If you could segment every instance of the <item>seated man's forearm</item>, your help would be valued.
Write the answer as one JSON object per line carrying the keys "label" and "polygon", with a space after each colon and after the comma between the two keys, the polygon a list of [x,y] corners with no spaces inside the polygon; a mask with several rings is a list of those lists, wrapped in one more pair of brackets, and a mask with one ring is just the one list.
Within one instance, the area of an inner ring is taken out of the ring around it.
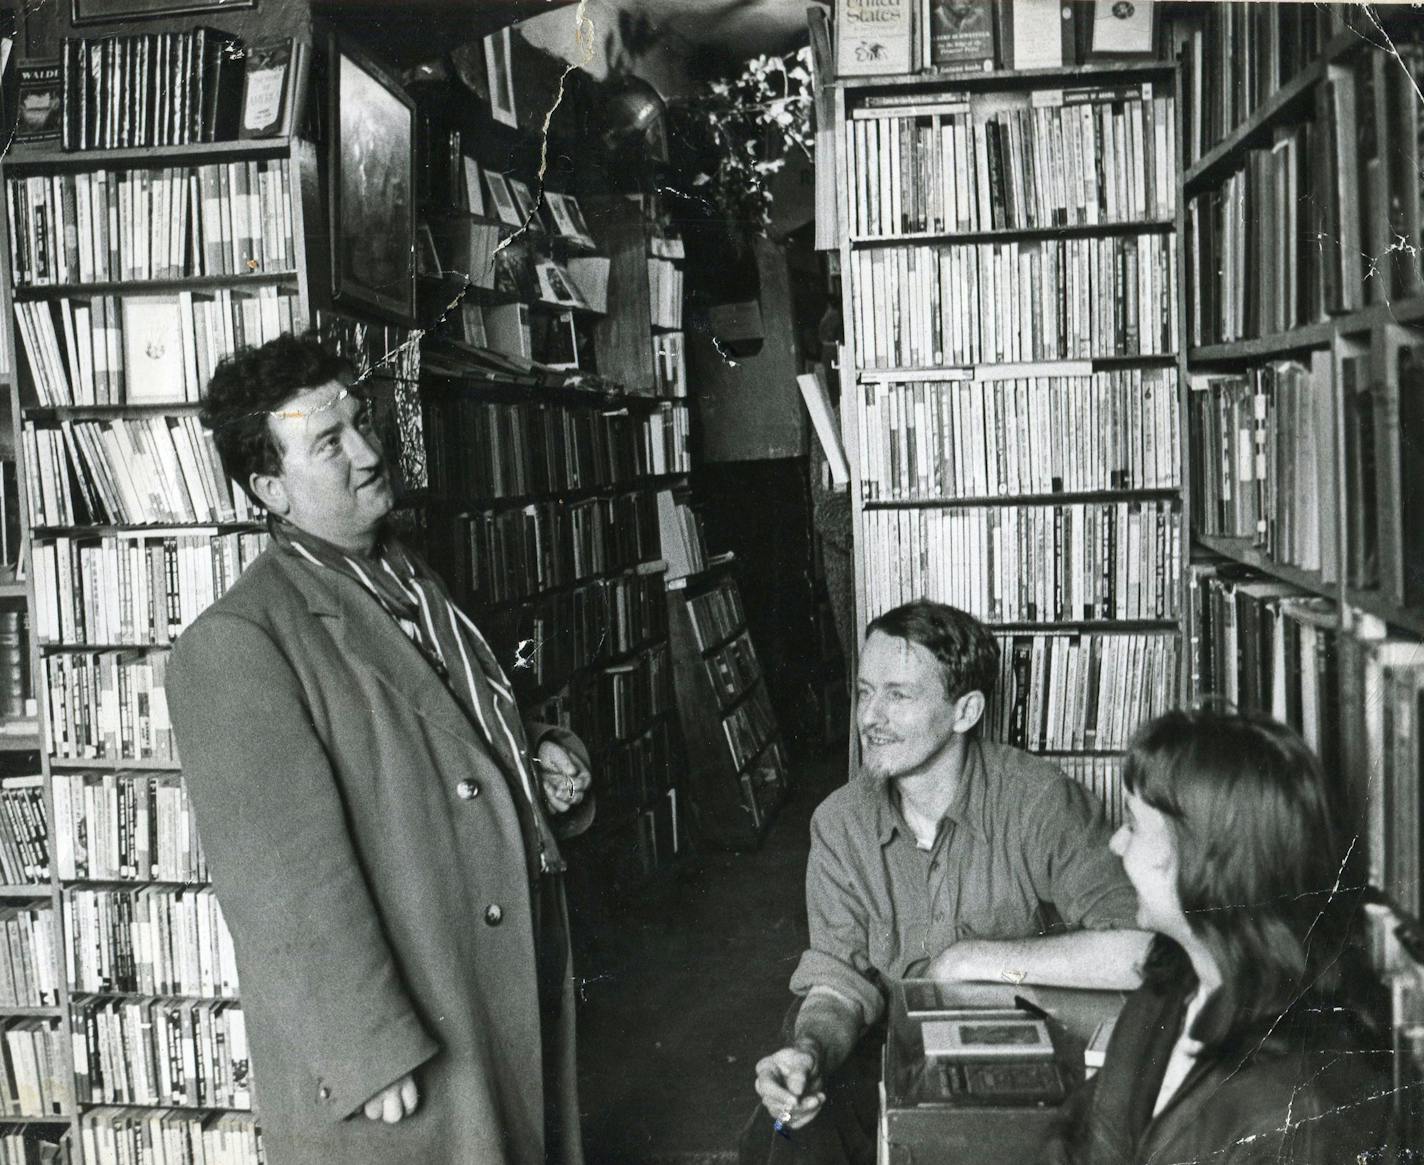
{"label": "seated man's forearm", "polygon": [[1131,990],[1140,985],[1142,964],[1152,937],[1151,932],[1129,929],[1112,930],[1086,930],[1014,940],[991,940],[971,939],[951,945],[930,963],[927,977],[950,980],[966,980],[1047,986]]}
{"label": "seated man's forearm", "polygon": [[822,1080],[846,1061],[861,1033],[862,1025],[859,1008],[840,994],[827,989],[815,988],[807,995],[799,1010],[794,1029],[794,1040],[798,1047],[810,1042],[815,1047],[810,1049],[816,1058],[818,1074]]}

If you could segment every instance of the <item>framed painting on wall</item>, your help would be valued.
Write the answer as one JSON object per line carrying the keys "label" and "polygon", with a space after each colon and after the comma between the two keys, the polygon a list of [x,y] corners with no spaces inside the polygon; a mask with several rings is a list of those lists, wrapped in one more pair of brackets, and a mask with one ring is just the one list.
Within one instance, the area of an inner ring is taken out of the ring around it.
{"label": "framed painting on wall", "polygon": [[206,14],[235,9],[251,9],[256,7],[256,0],[71,0],[71,23],[76,26],[124,20],[169,17],[194,14]]}
{"label": "framed painting on wall", "polygon": [[415,321],[415,106],[392,76],[339,35],[333,33],[328,42],[331,121],[329,167],[329,194],[333,300],[339,305],[357,307],[401,324]]}

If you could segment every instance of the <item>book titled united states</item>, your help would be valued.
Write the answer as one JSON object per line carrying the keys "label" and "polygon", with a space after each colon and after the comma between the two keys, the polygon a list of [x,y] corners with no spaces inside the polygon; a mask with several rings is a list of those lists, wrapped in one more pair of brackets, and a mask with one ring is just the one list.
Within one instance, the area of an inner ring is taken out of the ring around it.
{"label": "book titled united states", "polygon": [[841,76],[854,76],[908,73],[912,71],[913,11],[917,0],[837,0],[835,14],[837,61],[837,73]]}

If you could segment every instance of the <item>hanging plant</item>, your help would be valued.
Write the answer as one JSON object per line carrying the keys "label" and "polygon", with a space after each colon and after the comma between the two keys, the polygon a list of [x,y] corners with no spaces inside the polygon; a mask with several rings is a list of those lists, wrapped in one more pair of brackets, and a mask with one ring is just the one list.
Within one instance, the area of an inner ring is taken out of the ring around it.
{"label": "hanging plant", "polygon": [[705,140],[704,161],[692,181],[695,192],[712,203],[736,234],[766,233],[773,198],[768,180],[785,166],[791,150],[799,150],[810,159],[814,145],[809,47],[785,57],[761,56],[750,59],[735,78],[711,81],[703,92],[683,98],[683,110]]}

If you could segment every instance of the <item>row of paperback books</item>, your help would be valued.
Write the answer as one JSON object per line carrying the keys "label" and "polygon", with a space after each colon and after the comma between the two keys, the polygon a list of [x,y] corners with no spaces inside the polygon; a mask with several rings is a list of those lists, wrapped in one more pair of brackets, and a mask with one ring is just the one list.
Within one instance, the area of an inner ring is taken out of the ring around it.
{"label": "row of paperback books", "polygon": [[685,344],[684,334],[680,331],[656,332],[652,339],[655,394],[662,397],[684,398],[688,395]]}
{"label": "row of paperback books", "polygon": [[3,1025],[3,1061],[0,1065],[0,1116],[52,1116],[67,1113],[72,1095],[64,1068],[67,1036],[51,1022],[37,1019],[11,1019]]}
{"label": "row of paperback books", "polygon": [[16,288],[108,282],[154,280],[294,271],[296,267],[290,178],[286,160],[276,159],[119,171],[100,170],[29,177],[9,183],[12,274]]}
{"label": "row of paperback books", "polygon": [[54,963],[55,935],[53,926],[54,912],[50,907],[11,907],[0,908],[0,1005],[11,1007],[33,1007],[56,1006],[60,1000],[60,988]]}
{"label": "row of paperback books", "polygon": [[1181,571],[1182,541],[1180,501],[1174,500],[956,509],[868,510],[862,515],[867,609],[874,615],[922,596],[952,604],[990,623],[1052,623],[1113,619],[1160,620],[1176,618]]}
{"label": "row of paperback books", "polygon": [[1115,829],[1122,824],[1124,797],[1122,781],[1123,759],[1116,756],[1065,756],[1054,758],[1054,763],[1071,779],[1083,786],[1100,801],[1110,825]]}
{"label": "row of paperback books", "polygon": [[241,1113],[216,1113],[201,1115],[177,1111],[147,1112],[115,1107],[97,1107],[80,1116],[81,1141],[85,1162],[95,1165],[263,1165],[264,1158],[255,1117]]}
{"label": "row of paperback books", "polygon": [[141,645],[169,643],[228,588],[266,546],[266,533],[225,531],[213,530],[160,537],[140,534],[118,534],[89,539],[61,537],[33,542],[33,567],[36,635],[41,643],[77,645]]}
{"label": "row of paperback books", "polygon": [[24,421],[22,437],[29,483],[28,497],[31,527],[70,526],[90,524],[142,525],[250,521],[256,514],[244,491],[234,486],[225,475],[212,437],[193,415],[94,420],[63,421],[56,425]]}
{"label": "row of paperback books", "polygon": [[[684,405],[665,403],[646,417],[644,424],[644,462],[653,476],[688,474],[691,469],[690,434],[690,410]],[[685,380],[680,391],[673,395],[686,396]]]}
{"label": "row of paperback books", "polygon": [[647,262],[649,282],[650,312],[651,324],[653,328],[678,329],[682,328],[683,290],[684,278],[682,269],[677,263],[669,259],[649,256]]}
{"label": "row of paperback books", "polygon": [[16,320],[36,396],[41,406],[198,402],[219,362],[242,347],[254,346],[299,329],[301,309],[297,292],[276,285],[200,292],[184,290],[157,294],[21,301],[16,304]]}
{"label": "row of paperback books", "polygon": [[668,719],[664,718],[656,721],[643,733],[629,740],[611,745],[599,759],[600,789],[599,796],[601,805],[606,797],[611,805],[645,808],[669,791],[671,786],[671,754]]}
{"label": "row of paperback books", "polygon": [[200,27],[185,31],[88,38],[64,38],[61,55],[62,147],[67,150],[140,147],[217,141],[236,137],[244,74],[244,47],[240,39],[216,29]]}
{"label": "row of paperback books", "polygon": [[165,654],[129,651],[90,652],[45,656],[42,665],[42,681],[46,707],[46,748],[50,755],[63,760],[126,760],[160,762],[175,762],[178,754],[165,699],[166,661]]}
{"label": "row of paperback books", "polygon": [[449,524],[451,584],[455,594],[471,607],[526,599],[544,591],[630,568],[659,555],[655,503],[649,490],[564,503],[549,501],[531,503],[517,509],[487,510],[457,515]]}
{"label": "row of paperback books", "polygon": [[145,881],[150,879],[174,883],[206,883],[208,873],[183,781],[174,773],[132,773],[56,771],[51,776],[56,817],[55,864],[61,881]]}
{"label": "row of paperback books", "polygon": [[528,496],[630,483],[647,474],[640,421],[624,413],[553,404],[495,403],[460,396],[423,394],[424,422],[431,487],[439,494],[454,499],[486,499]]}
{"label": "row of paperback books", "polygon": [[919,233],[975,232],[1088,224],[1171,220],[1175,212],[1175,99],[1154,94],[1152,83],[1118,89],[1077,89],[1036,92],[1017,106],[976,111],[970,99],[946,94],[929,103],[913,103],[904,97],[870,98],[851,114],[846,131],[856,177],[850,211],[856,238],[877,238]]}
{"label": "row of paperback books", "polygon": [[1297,729],[1320,757],[1328,777],[1341,779],[1339,674],[1340,616],[1337,604],[1233,564],[1193,564],[1188,577],[1189,699],[1218,698],[1243,711],[1266,714]]}
{"label": "row of paperback books", "polygon": [[572,725],[593,751],[601,752],[613,744],[630,740],[643,733],[653,719],[668,711],[672,705],[672,668],[667,642],[657,642],[640,651],[629,661],[600,669],[578,678],[571,689]]}
{"label": "row of paperback books", "polygon": [[776,719],[764,684],[758,683],[743,700],[722,717],[721,724],[734,765],[740,774],[758,756],[777,734]]}
{"label": "row of paperback books", "polygon": [[746,621],[738,589],[731,579],[722,579],[714,587],[702,593],[688,597],[686,603],[693,632],[700,652],[705,653],[745,626]]}
{"label": "row of paperback books", "polygon": [[936,368],[944,365],[1073,360],[1120,356],[1170,355],[1176,351],[1176,236],[1151,233],[1131,236],[959,245],[925,245],[856,251],[851,256],[855,294],[853,327],[859,366],[868,369]]}
{"label": "row of paperback books", "polygon": [[1238,375],[1191,376],[1188,409],[1192,462],[1192,499],[1196,530],[1208,534],[1249,539],[1272,559],[1320,574],[1322,581],[1331,583],[1339,577],[1337,456],[1332,434],[1336,404],[1330,350],[1313,352],[1309,367],[1297,362],[1275,362]]}
{"label": "row of paperback books", "polygon": [[75,1002],[71,1008],[77,1093],[87,1103],[251,1109],[248,1044],[243,1013],[235,1003],[89,999]]}
{"label": "row of paperback books", "polygon": [[1073,376],[1040,376],[990,380],[998,371],[986,366],[973,378],[935,381],[876,380],[863,385],[864,406],[859,427],[862,500],[982,499],[1058,493],[1177,487],[1180,480],[1175,369],[1134,369]]}
{"label": "row of paperback books", "polygon": [[1175,634],[1046,634],[999,636],[1001,655],[999,680],[985,716],[986,731],[994,738],[1031,751],[1107,752],[1124,749],[1139,724],[1177,705],[1179,649]]}
{"label": "row of paperback books", "polygon": [[724,708],[736,702],[761,676],[757,658],[749,635],[744,631],[722,647],[702,657],[710,681],[719,701]]}
{"label": "row of paperback books", "polygon": [[[1225,343],[1287,331],[1334,313],[1356,310],[1364,305],[1366,278],[1385,284],[1393,260],[1385,256],[1378,271],[1362,262],[1363,237],[1359,217],[1361,193],[1356,181],[1353,140],[1336,142],[1336,133],[1346,133],[1337,110],[1323,107],[1318,120],[1276,130],[1273,145],[1247,151],[1240,166],[1213,188],[1189,200],[1186,213],[1189,332],[1194,345]],[[1327,98],[1333,91],[1328,84],[1316,91]]]}
{"label": "row of paperback books", "polygon": [[85,994],[131,994],[236,998],[237,972],[231,939],[218,900],[210,889],[175,889],[150,886],[134,890],[69,890],[65,902],[68,935],[66,968],[69,991]]}
{"label": "row of paperback books", "polygon": [[0,877],[6,885],[42,884],[50,875],[50,843],[42,775],[7,777],[0,781]]}
{"label": "row of paperback books", "polygon": [[497,658],[502,661],[522,699],[529,700],[539,693],[550,694],[565,685],[575,674],[608,661],[614,654],[609,624],[617,607],[608,596],[617,587],[638,585],[626,576],[614,579],[601,579],[569,589],[548,592],[528,602],[480,611],[480,623]]}
{"label": "row of paperback books", "polygon": [[1184,92],[1183,145],[1188,165],[1195,163],[1321,54],[1340,22],[1331,5],[1289,4],[1226,4],[1201,6],[1202,20],[1187,30],[1187,41],[1180,51]]}

